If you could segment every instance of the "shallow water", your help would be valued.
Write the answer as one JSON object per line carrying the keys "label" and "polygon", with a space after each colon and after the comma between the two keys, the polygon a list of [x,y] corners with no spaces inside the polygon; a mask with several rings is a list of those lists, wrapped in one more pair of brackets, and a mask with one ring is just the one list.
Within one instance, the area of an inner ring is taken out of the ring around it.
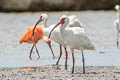
{"label": "shallow water", "polygon": [[[25,43],[20,45],[19,42],[19,40],[22,35],[26,30],[26,27],[29,26],[34,25],[35,23],[39,18],[40,14],[42,14],[42,12],[40,13],[19,13],[21,14],[15,13],[0,13],[0,37],[1,35],[0,42],[0,67],[12,67],[31,66],[38,66],[51,64],[55,64],[57,60],[57,57],[56,59],[52,59],[52,55],[46,43],[45,43],[41,40],[38,42],[37,47],[38,47],[41,58],[38,60],[35,59],[37,58],[36,53],[31,56],[33,56],[33,60],[29,60],[29,52],[32,46],[32,44],[27,44]],[[78,18],[85,28],[85,31],[88,33],[89,37],[94,44],[96,48],[96,51],[84,51],[85,58],[86,62],[85,61],[86,66],[120,66],[120,48],[117,49],[116,44],[116,29],[113,24],[113,21],[117,18],[116,13],[117,12],[111,11],[84,11],[82,12],[48,12],[46,13],[50,16],[49,17],[48,25],[55,23],[56,23],[59,18],[62,14],[72,15],[73,14],[78,16]],[[76,63],[74,63],[78,66],[82,66],[81,53],[80,51],[75,51],[75,55]],[[52,45],[56,56],[59,56],[59,45],[52,41]],[[64,49],[63,51],[63,55],[60,62],[60,65],[64,65],[65,58]],[[70,65],[72,65],[72,62],[70,50],[68,49],[69,54],[67,55],[69,56],[68,63]]]}

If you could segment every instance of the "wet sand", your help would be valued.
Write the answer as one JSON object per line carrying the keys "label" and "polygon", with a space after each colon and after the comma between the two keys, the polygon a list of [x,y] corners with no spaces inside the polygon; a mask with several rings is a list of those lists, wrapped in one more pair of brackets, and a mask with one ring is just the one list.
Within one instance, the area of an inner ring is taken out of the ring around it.
{"label": "wet sand", "polygon": [[[70,50],[68,48],[68,64],[69,66],[67,72],[64,68],[65,57],[64,50],[63,51],[63,56],[62,56],[59,64],[63,66],[52,66],[56,63],[57,59],[52,59],[52,55],[46,43],[45,43],[41,40],[39,41],[37,45],[39,50],[40,55],[40,59],[36,61],[37,55],[36,57],[36,53],[32,55],[33,59],[34,60],[29,60],[29,52],[32,46],[31,44],[25,44],[19,45],[19,40],[22,35],[25,31],[27,26],[30,26],[35,24],[35,23],[39,18],[40,14],[44,13],[43,12],[37,13],[19,13],[21,14],[15,13],[0,13],[0,20],[1,18],[0,25],[0,76],[0,80],[37,80],[41,79],[50,80],[79,80],[119,80],[120,78],[120,67],[116,67],[120,65],[120,46],[118,49],[116,46],[116,28],[113,24],[113,20],[117,19],[116,12],[114,11],[92,11],[74,12],[70,12],[67,11],[63,12],[45,12],[49,15],[48,24],[48,25],[56,23],[61,15],[65,14],[68,15],[77,15],[80,22],[84,25],[85,29],[86,32],[91,40],[94,44],[96,48],[96,51],[84,51],[85,61],[86,69],[86,74],[82,74],[82,65],[81,52],[76,50],[75,51],[75,73],[71,75],[71,71],[72,59]],[[52,44],[54,52],[56,56],[59,56],[59,45],[52,41]],[[30,67],[31,66],[41,66],[37,68],[28,68],[29,67]],[[25,66],[28,66],[26,69]],[[90,67],[90,66],[94,66],[95,67]],[[114,67],[109,67],[112,66]]]}
{"label": "wet sand", "polygon": [[120,80],[120,67],[91,67],[93,66],[89,67],[86,67],[86,74],[82,74],[82,67],[75,67],[75,72],[73,75],[71,72],[71,66],[68,66],[68,70],[65,70],[64,66],[46,65],[48,66],[33,67],[29,67],[15,68],[1,68],[0,71],[0,80]]}

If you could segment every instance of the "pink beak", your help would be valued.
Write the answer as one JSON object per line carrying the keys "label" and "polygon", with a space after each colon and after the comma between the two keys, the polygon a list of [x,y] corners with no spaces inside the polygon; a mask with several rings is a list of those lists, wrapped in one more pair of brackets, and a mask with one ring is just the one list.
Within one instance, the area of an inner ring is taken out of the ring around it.
{"label": "pink beak", "polygon": [[51,34],[56,27],[62,23],[58,22],[58,24],[56,24],[54,28],[50,31],[48,38],[50,38]]}

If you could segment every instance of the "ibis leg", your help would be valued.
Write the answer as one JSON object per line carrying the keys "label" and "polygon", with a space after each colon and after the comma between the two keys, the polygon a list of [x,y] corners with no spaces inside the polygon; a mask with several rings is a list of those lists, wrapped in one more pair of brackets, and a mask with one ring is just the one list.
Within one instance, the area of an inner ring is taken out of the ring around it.
{"label": "ibis leg", "polygon": [[82,49],[82,56],[83,68],[83,74],[85,74],[85,63],[83,51]]}
{"label": "ibis leg", "polygon": [[67,65],[68,53],[66,47],[64,47],[65,51],[66,60],[65,63],[65,68],[67,71]]}
{"label": "ibis leg", "polygon": [[119,33],[118,31],[117,38],[117,49],[119,46]]}
{"label": "ibis leg", "polygon": [[39,60],[40,57],[36,44],[35,46],[38,57]]}
{"label": "ibis leg", "polygon": [[62,46],[63,45],[59,44],[60,50],[60,55],[57,61],[56,65],[58,65],[60,59],[62,55]]}
{"label": "ibis leg", "polygon": [[31,49],[29,57],[31,61],[32,59],[32,57],[31,57],[33,49],[35,45],[34,43]]}
{"label": "ibis leg", "polygon": [[72,73],[74,73],[74,66],[75,62],[74,53],[72,51],[72,60],[73,62]]}

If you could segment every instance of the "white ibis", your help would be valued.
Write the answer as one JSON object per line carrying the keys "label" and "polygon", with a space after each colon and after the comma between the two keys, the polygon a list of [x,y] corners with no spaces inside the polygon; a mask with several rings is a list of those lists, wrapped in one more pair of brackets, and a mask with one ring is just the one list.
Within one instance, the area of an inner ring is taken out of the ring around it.
{"label": "white ibis", "polygon": [[120,27],[120,6],[118,5],[116,5],[115,8],[116,9],[118,13],[117,12],[118,16],[118,20],[117,18],[114,22],[114,26],[116,27],[117,31],[117,49],[119,45],[119,39]]}
{"label": "white ibis", "polygon": [[[56,64],[57,66],[62,55],[62,44],[65,50],[66,56],[65,69],[67,69],[67,61],[68,55],[66,47],[61,39],[59,35],[58,29],[55,29],[55,30],[51,36],[51,39],[57,43],[59,44],[60,48],[60,55]],[[41,14],[40,18],[37,22],[35,26],[33,31],[33,35],[34,35],[34,31],[37,25],[42,21],[43,23],[42,28],[43,26],[43,32],[47,37],[49,34],[49,33],[55,25],[56,24],[50,25],[52,26],[47,27],[48,15],[46,14]]]}
{"label": "white ibis", "polygon": [[[59,28],[57,28],[53,32],[51,36],[51,38],[52,40],[59,44],[60,47],[60,55],[58,59],[56,65],[58,65],[60,59],[62,55],[62,45],[64,48],[65,49],[65,53],[66,53],[65,69],[67,69],[67,58],[68,58],[68,53],[67,53],[66,45],[63,42],[61,39],[60,35],[59,35]],[[53,29],[54,26],[55,26],[55,24],[52,25],[51,26],[47,27],[48,15],[47,14],[43,14],[40,16],[40,19],[37,21],[36,25],[35,25],[34,30],[37,24],[40,23],[41,21],[43,21],[43,25],[42,26],[43,27],[43,33],[48,36],[49,33],[50,33],[51,30]],[[69,17],[72,23],[70,25],[73,27],[77,23],[77,26],[79,23],[78,23],[78,20],[76,19],[76,16],[74,16],[73,15],[68,17]],[[66,15],[63,15],[63,16],[66,16]],[[77,22],[75,23],[75,22]],[[75,20],[76,20],[76,21]],[[33,32],[34,32],[34,31]]]}
{"label": "white ibis", "polygon": [[83,50],[95,50],[95,47],[94,46],[88,37],[88,36],[84,30],[84,28],[76,27],[67,27],[67,26],[69,23],[69,18],[67,17],[62,17],[57,24],[56,26],[55,24],[55,26],[51,31],[49,35],[50,38],[52,31],[54,31],[54,30],[57,26],[61,24],[62,25],[58,27],[61,27],[57,29],[59,29],[60,38],[61,37],[65,45],[69,47],[72,53],[72,58],[73,62],[72,73],[74,73],[74,66],[75,62],[74,55],[74,49],[81,50],[82,54],[83,68],[83,73],[85,73],[85,62],[83,52]]}
{"label": "white ibis", "polygon": [[69,27],[79,27],[83,28],[83,26],[79,21],[76,15],[70,15],[69,17],[68,15],[69,21],[69,25],[68,23]]}

